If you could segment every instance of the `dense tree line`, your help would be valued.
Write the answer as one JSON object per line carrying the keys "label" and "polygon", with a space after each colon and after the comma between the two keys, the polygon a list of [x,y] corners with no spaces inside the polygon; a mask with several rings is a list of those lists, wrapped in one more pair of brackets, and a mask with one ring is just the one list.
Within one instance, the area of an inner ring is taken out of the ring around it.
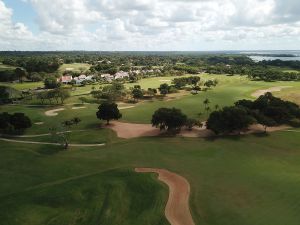
{"label": "dense tree line", "polygon": [[285,67],[299,70],[300,68],[300,61],[294,61],[290,60],[289,62],[289,60],[285,61],[286,60],[282,60],[276,59],[278,60],[264,60],[260,62],[258,62],[258,65],[267,66],[268,66]]}
{"label": "dense tree line", "polygon": [[300,71],[299,73],[291,72],[285,72],[273,69],[269,69],[261,67],[254,67],[256,68],[251,68],[248,74],[248,76],[250,79],[267,81],[300,81]]}
{"label": "dense tree line", "polygon": [[248,128],[252,124],[256,123],[260,124],[264,126],[266,131],[268,127],[277,126],[287,124],[294,126],[300,126],[300,109],[297,104],[274,97],[271,93],[266,93],[254,101],[248,100],[241,100],[236,102],[234,106],[226,107],[215,111],[211,113],[208,119],[207,124],[207,128],[212,130],[217,134],[227,134],[235,132],[240,132]]}

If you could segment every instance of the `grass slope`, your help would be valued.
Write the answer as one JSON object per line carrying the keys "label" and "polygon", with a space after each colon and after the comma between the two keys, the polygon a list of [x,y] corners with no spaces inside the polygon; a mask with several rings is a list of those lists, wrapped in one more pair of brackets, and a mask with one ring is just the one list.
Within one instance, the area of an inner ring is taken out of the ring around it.
{"label": "grass slope", "polygon": [[28,224],[32,225],[45,224],[150,224],[168,224],[163,215],[167,197],[167,187],[156,180],[154,175],[146,174],[136,174],[132,169],[136,167],[148,167],[163,168],[176,172],[189,180],[192,193],[190,203],[193,216],[196,224],[219,225],[263,225],[267,224],[278,225],[286,224],[291,225],[298,225],[300,220],[300,192],[299,188],[300,176],[300,150],[299,145],[300,133],[277,132],[265,137],[253,136],[217,139],[213,140],[176,138],[142,138],[129,141],[119,141],[100,148],[74,148],[69,151],[61,151],[57,147],[10,144],[0,142],[6,148],[1,148],[0,167],[0,218],[2,223],[8,225]]}

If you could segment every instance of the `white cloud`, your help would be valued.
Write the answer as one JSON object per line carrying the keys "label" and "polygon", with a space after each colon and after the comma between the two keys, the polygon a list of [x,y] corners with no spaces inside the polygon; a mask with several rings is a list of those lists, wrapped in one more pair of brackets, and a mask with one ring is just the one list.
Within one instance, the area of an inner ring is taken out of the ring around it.
{"label": "white cloud", "polygon": [[[295,46],[299,46],[300,20],[300,0],[63,0],[22,0],[33,7],[37,14],[36,22],[41,31],[34,36],[27,27],[20,21],[14,24],[12,20],[13,10],[4,5],[4,0],[0,0],[0,41],[0,47],[9,46],[24,49],[22,42],[27,41],[26,48],[39,49],[59,49],[63,50],[72,49],[101,50],[185,50],[224,49],[229,48],[233,49],[264,48],[267,42],[271,48],[275,49]],[[253,42],[253,46],[246,44]],[[21,40],[17,43],[16,39]],[[289,45],[285,45],[288,41]]]}

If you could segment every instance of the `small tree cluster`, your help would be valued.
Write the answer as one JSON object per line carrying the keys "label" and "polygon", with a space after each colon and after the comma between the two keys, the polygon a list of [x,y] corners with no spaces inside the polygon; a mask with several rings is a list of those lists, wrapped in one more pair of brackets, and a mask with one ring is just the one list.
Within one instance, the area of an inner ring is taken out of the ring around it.
{"label": "small tree cluster", "polygon": [[28,117],[23,113],[18,113],[10,114],[6,112],[4,112],[0,114],[0,131],[3,133],[5,133],[13,131],[23,131],[26,129],[31,127],[32,125],[30,118]]}
{"label": "small tree cluster", "polygon": [[289,101],[285,101],[279,98],[275,97],[270,93],[266,93],[254,101],[246,100],[241,100],[235,103],[236,106],[243,107],[247,109],[251,115],[255,118],[257,122],[265,127],[265,132],[267,129],[267,127],[278,126],[278,125],[287,124],[295,125],[297,120],[300,125],[300,109],[298,105],[294,103]]}
{"label": "small tree cluster", "polygon": [[47,102],[48,100],[50,104],[52,104],[54,100],[58,105],[59,103],[63,104],[66,99],[70,97],[70,92],[68,89],[64,88],[56,88],[56,89],[40,92],[38,92],[36,96],[38,100],[40,100],[43,105],[47,99]]}
{"label": "small tree cluster", "polygon": [[212,130],[217,134],[223,134],[235,132],[240,132],[240,131],[249,127],[249,125],[256,123],[263,125],[266,133],[267,127],[272,126],[277,126],[285,124],[289,124],[293,126],[300,125],[300,109],[298,105],[289,101],[285,101],[275,97],[270,93],[266,93],[254,101],[248,100],[241,100],[235,103],[235,106],[227,107],[220,110],[215,111],[211,113],[207,122],[207,128]]}
{"label": "small tree cluster", "polygon": [[177,132],[181,130],[181,128],[185,126],[188,130],[192,130],[193,127],[197,126],[201,127],[202,126],[201,122],[195,119],[189,118],[184,114],[182,112],[180,109],[172,108],[161,108],[157,110],[156,110],[154,114],[152,116],[152,121],[151,119],[152,126],[154,126],[160,129],[161,130],[173,131]]}
{"label": "small tree cluster", "polygon": [[177,78],[173,79],[172,84],[173,84],[175,88],[180,89],[181,89],[187,85],[191,85],[193,88],[197,86],[200,81],[200,77],[196,76],[189,76],[191,77],[187,77]]}
{"label": "small tree cluster", "polygon": [[57,78],[53,77],[47,77],[44,81],[44,85],[46,89],[52,89],[59,88],[61,85],[61,83],[57,81]]}

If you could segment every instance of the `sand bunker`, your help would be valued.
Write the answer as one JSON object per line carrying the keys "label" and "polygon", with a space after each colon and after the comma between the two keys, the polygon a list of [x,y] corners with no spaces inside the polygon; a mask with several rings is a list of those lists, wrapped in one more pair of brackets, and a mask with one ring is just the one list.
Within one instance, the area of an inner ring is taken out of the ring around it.
{"label": "sand bunker", "polygon": [[46,116],[50,116],[51,117],[59,115],[58,114],[58,112],[63,111],[66,109],[64,108],[57,108],[59,109],[55,109],[47,111],[45,113]]}
{"label": "sand bunker", "polygon": [[251,96],[255,97],[259,97],[259,96],[263,95],[268,92],[279,92],[283,89],[291,87],[292,86],[276,86],[278,87],[273,87],[267,89],[259,90],[258,90],[251,94]]}
{"label": "sand bunker", "polygon": [[87,107],[84,106],[80,106],[82,107],[72,107],[73,110],[83,109]]}
{"label": "sand bunker", "polygon": [[126,123],[114,121],[115,122],[111,122],[111,124],[107,127],[113,130],[117,133],[118,137],[127,139],[145,136],[157,136],[160,134],[160,130],[153,127],[149,124],[140,124]]}
{"label": "sand bunker", "polygon": [[[159,130],[159,129],[154,127],[150,124],[141,124],[127,123],[115,121],[113,121],[108,127],[116,132],[118,137],[126,139],[141,137],[159,136],[160,135],[164,133]],[[190,131],[188,130],[182,129],[178,136],[185,137],[209,137],[215,134],[211,131],[204,128],[194,128]]]}
{"label": "sand bunker", "polygon": [[[154,127],[150,124],[142,124],[126,123],[117,121],[113,121],[107,128],[111,129],[116,132],[118,137],[126,139],[141,137],[147,137],[163,135],[165,132],[158,129]],[[199,138],[207,138],[217,136],[212,131],[207,129],[204,125],[203,128],[195,127],[191,130],[187,130],[182,127],[181,131],[176,135],[180,137]],[[240,134],[247,134],[260,133],[264,132],[264,126],[257,124],[251,126],[245,131]],[[288,129],[291,127],[286,125],[274,127],[268,127],[267,130],[268,132],[272,132],[284,130]],[[237,135],[235,133],[231,135]]]}
{"label": "sand bunker", "polygon": [[124,107],[119,107],[119,110],[130,109],[130,108],[134,108],[136,106],[122,106]]}
{"label": "sand bunker", "polygon": [[167,184],[169,188],[169,196],[167,204],[165,210],[165,215],[171,225],[193,225],[195,224],[190,213],[189,204],[190,186],[187,180],[183,177],[169,171],[162,169],[140,168],[136,168],[135,171],[142,173],[156,173],[159,175],[158,178],[161,181]]}
{"label": "sand bunker", "polygon": [[71,71],[75,69],[73,68],[67,68],[64,70],[69,71]]}
{"label": "sand bunker", "polygon": [[43,122],[36,122],[33,124],[38,125],[43,125],[45,123]]}
{"label": "sand bunker", "polygon": [[[249,131],[245,132],[245,134],[254,133],[260,133],[265,131],[265,129],[263,125],[258,124],[254,124],[249,127]],[[280,125],[282,126],[271,127],[267,127],[267,132],[272,132],[286,130],[291,128],[290,126],[286,125]]]}
{"label": "sand bunker", "polygon": [[[57,108],[59,109],[50,110],[45,112],[46,117],[47,116],[52,116],[50,117],[54,116],[57,116],[58,114],[58,112],[63,111],[66,109],[64,108]],[[81,106],[79,107],[72,107],[71,109],[73,110],[77,110],[86,108],[86,106]]]}

